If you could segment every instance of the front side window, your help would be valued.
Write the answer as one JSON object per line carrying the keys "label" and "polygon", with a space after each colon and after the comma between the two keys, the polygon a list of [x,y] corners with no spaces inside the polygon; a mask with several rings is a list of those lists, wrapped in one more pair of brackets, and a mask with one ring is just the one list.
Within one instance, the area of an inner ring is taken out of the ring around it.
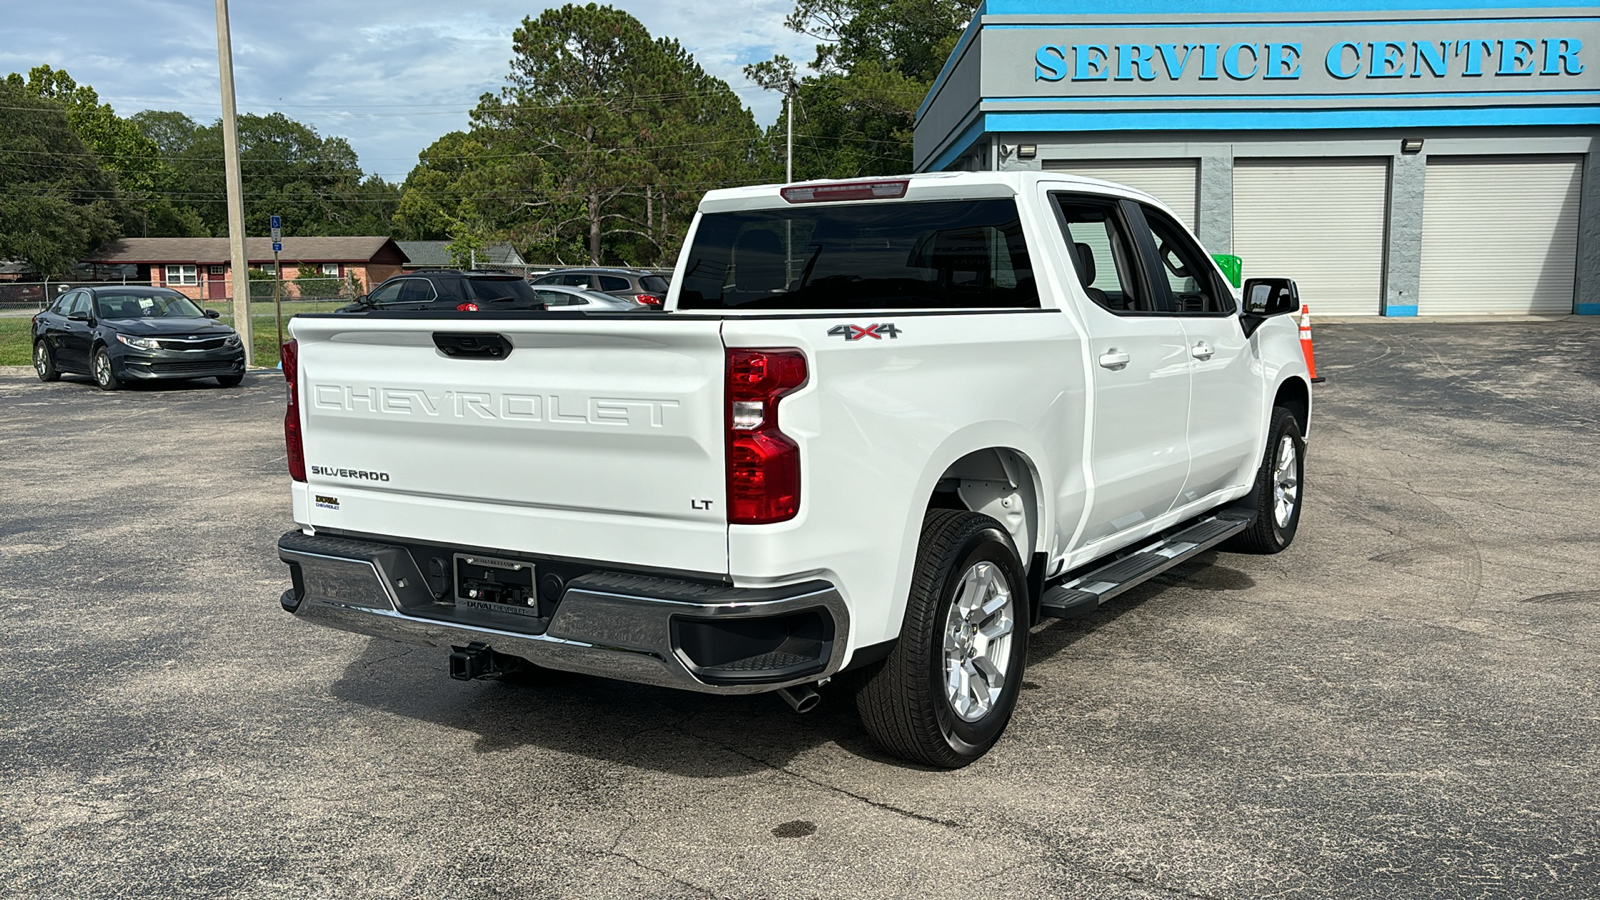
{"label": "front side window", "polygon": [[399,300],[401,290],[404,282],[391,282],[380,286],[367,297],[370,303],[377,304],[395,303]]}
{"label": "front side window", "polygon": [[1136,257],[1116,200],[1068,195],[1056,195],[1072,258],[1084,291],[1094,303],[1116,314],[1154,312],[1154,305],[1142,289],[1136,270]]}
{"label": "front side window", "polygon": [[561,277],[559,284],[586,288],[590,286],[590,276],[586,273],[567,273]]}
{"label": "front side window", "polygon": [[805,206],[703,215],[687,255],[679,309],[797,309],[1038,308],[1039,299],[1015,201],[1011,199],[975,199],[971,200],[890,202],[832,206]]}
{"label": "front side window", "polygon": [[1151,232],[1159,277],[1164,279],[1170,291],[1174,310],[1181,315],[1223,315],[1233,312],[1232,294],[1221,291],[1209,259],[1178,225],[1160,210],[1146,205],[1142,210]]}
{"label": "front side window", "polygon": [[75,291],[66,295],[65,314],[69,316],[76,314],[89,315],[89,297],[86,291]]}
{"label": "front side window", "polygon": [[197,265],[183,265],[175,264],[165,266],[165,281],[170,284],[185,285],[198,285]]}

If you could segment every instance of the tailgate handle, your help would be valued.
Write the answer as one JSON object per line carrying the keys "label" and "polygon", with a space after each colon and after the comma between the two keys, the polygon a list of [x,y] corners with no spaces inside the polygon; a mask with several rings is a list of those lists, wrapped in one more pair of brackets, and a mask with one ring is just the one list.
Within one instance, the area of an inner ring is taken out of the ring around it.
{"label": "tailgate handle", "polygon": [[513,346],[503,335],[492,333],[445,333],[435,332],[432,336],[436,347],[447,356],[453,358],[488,359],[503,359],[512,353]]}

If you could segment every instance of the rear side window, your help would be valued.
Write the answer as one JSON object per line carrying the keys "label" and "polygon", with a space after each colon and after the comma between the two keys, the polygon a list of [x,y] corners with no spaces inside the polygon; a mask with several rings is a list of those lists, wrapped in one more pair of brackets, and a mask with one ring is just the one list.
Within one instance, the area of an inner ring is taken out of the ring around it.
{"label": "rear side window", "polygon": [[1082,288],[1092,301],[1113,313],[1152,312],[1155,308],[1150,298],[1141,291],[1136,269],[1138,261],[1115,200],[1056,195],[1069,244],[1069,254],[1073,259]]}
{"label": "rear side window", "polygon": [[625,292],[630,290],[630,285],[628,280],[624,278],[614,276],[598,275],[599,289],[603,292]]}
{"label": "rear side window", "polygon": [[548,290],[538,290],[534,292],[538,299],[548,307],[569,306],[582,301],[573,294]]}
{"label": "rear side window", "polygon": [[473,299],[479,302],[491,302],[510,303],[520,306],[532,306],[539,302],[532,289],[521,278],[512,277],[500,279],[470,278],[468,282]]}
{"label": "rear side window", "polygon": [[669,283],[665,278],[654,275],[641,276],[639,280],[640,285],[644,290],[654,294],[665,295],[669,289]]}
{"label": "rear side window", "polygon": [[792,309],[1037,308],[1040,303],[1015,201],[1008,198],[800,207],[703,215],[687,257],[679,309]]}

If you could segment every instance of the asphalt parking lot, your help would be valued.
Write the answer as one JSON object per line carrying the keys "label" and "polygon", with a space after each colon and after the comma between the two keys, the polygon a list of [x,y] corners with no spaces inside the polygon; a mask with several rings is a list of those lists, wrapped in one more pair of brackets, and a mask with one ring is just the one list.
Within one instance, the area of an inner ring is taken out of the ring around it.
{"label": "asphalt parking lot", "polygon": [[82,379],[42,385],[22,370],[0,380],[0,892],[10,896],[891,897],[1600,897],[1600,321],[1568,320],[1492,324],[1378,323],[1317,326],[1318,387],[1307,470],[1307,506],[1296,545],[1280,557],[1209,556],[1128,594],[1087,622],[1052,622],[1035,631],[1025,692],[1008,734],[985,759],[958,773],[911,768],[878,754],[858,727],[849,698],[829,690],[815,713],[798,717],[774,697],[715,698],[573,676],[528,685],[450,681],[444,654],[311,627],[277,608],[287,577],[273,544],[292,525],[284,483],[281,380],[259,375],[234,390],[199,385],[102,394]]}

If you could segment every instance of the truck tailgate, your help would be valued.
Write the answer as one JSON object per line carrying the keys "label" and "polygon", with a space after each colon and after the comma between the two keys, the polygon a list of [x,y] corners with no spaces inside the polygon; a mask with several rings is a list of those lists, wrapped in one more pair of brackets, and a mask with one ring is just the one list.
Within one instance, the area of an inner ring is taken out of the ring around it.
{"label": "truck tailgate", "polygon": [[[701,573],[727,572],[722,396],[725,361],[719,322],[643,315],[611,318],[452,318],[297,317],[289,327],[299,344],[299,375],[310,524],[318,528]],[[509,353],[475,356],[452,335],[509,342]]]}

